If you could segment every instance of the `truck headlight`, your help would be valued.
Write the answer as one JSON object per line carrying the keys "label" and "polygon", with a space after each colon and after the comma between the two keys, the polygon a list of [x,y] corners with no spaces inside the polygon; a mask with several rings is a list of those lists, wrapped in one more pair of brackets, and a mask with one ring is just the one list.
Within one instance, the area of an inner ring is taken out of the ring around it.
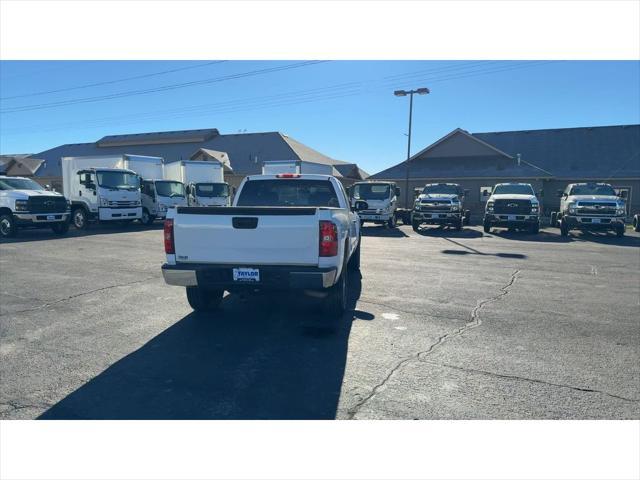
{"label": "truck headlight", "polygon": [[537,214],[539,210],[539,205],[537,204],[532,204],[531,209],[531,213]]}
{"label": "truck headlight", "polygon": [[460,205],[458,204],[452,204],[451,207],[451,211],[452,211],[456,212],[460,210]]}
{"label": "truck headlight", "polygon": [[494,210],[494,203],[493,201],[489,201],[488,203],[487,201],[487,208],[486,206],[487,211],[492,213]]}
{"label": "truck headlight", "polygon": [[623,207],[618,207],[616,210],[616,214],[617,216],[626,215],[626,209]]}
{"label": "truck headlight", "polygon": [[28,211],[28,200],[21,200],[19,199],[15,201],[15,210],[17,211],[24,212]]}
{"label": "truck headlight", "polygon": [[102,207],[106,207],[110,204],[109,203],[108,199],[100,197],[100,206]]}

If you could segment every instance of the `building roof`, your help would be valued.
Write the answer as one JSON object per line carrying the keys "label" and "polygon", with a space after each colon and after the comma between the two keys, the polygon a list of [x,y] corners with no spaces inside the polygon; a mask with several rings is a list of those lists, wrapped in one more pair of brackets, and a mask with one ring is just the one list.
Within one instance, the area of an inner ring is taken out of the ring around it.
{"label": "building roof", "polygon": [[104,137],[97,142],[62,145],[34,155],[46,161],[37,176],[61,176],[60,161],[62,157],[71,156],[122,154],[145,155],[162,157],[168,162],[189,159],[202,149],[226,153],[234,173],[244,175],[261,173],[263,161],[282,160],[296,160],[333,165],[339,165],[347,163],[329,157],[279,132],[220,134],[217,129],[205,129],[176,132],[158,132],[128,135],[116,135]]}
{"label": "building roof", "polygon": [[29,154],[14,154],[10,155],[0,155],[0,174],[15,176],[33,176],[38,170],[43,163],[43,160],[31,157]]}
{"label": "building roof", "polygon": [[[640,125],[613,126],[475,133],[471,134],[461,129],[456,129],[411,157],[410,177],[439,179],[456,178],[538,178],[583,179],[640,178]],[[487,151],[487,155],[455,155],[455,149],[446,152],[443,145],[454,137],[477,140]],[[406,162],[402,162],[369,177],[373,179],[392,179],[397,180],[406,178]]]}
{"label": "building roof", "polygon": [[472,135],[512,155],[520,154],[522,160],[549,171],[557,178],[574,179],[640,178],[640,125],[628,125],[570,128],[478,133]]}

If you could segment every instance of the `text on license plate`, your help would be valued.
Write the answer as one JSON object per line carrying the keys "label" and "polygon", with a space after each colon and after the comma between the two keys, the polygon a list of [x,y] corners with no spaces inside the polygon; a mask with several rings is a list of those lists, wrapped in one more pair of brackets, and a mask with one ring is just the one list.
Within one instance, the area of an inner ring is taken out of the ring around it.
{"label": "text on license plate", "polygon": [[247,268],[233,268],[233,280],[241,282],[259,282],[260,278],[259,269]]}
{"label": "text on license plate", "polygon": [[598,218],[593,218],[592,221],[592,223],[600,223],[600,219]]}
{"label": "text on license plate", "polygon": [[47,220],[55,220],[55,215],[47,215]]}

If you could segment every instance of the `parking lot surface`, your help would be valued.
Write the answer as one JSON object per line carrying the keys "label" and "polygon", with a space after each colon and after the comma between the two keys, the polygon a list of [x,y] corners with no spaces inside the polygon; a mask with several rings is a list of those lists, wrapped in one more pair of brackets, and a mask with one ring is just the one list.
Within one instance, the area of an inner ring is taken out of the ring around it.
{"label": "parking lot surface", "polygon": [[483,234],[481,227],[467,227],[462,232],[433,228],[417,233],[406,226],[393,230],[374,226],[363,229],[361,275],[350,273],[351,309],[337,332],[331,331],[317,300],[278,294],[246,299],[229,294],[216,314],[194,314],[188,306],[183,288],[165,286],[159,269],[164,259],[160,224],[150,229],[104,227],[60,238],[43,231],[22,231],[17,239],[0,244],[0,418],[97,419],[640,419],[640,236],[632,232],[620,240],[611,235],[577,234],[562,239],[557,229],[545,229],[538,235],[502,232]]}

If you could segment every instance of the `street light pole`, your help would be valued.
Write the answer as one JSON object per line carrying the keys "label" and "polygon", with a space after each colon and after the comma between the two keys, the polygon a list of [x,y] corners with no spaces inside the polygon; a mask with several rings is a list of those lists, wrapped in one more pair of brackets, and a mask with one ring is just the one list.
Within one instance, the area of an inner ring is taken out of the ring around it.
{"label": "street light pole", "polygon": [[410,164],[409,160],[411,156],[411,144],[412,122],[412,117],[413,95],[416,94],[422,95],[430,93],[429,88],[418,88],[418,89],[406,91],[404,90],[393,91],[395,96],[410,96],[409,120],[408,141],[405,174],[405,208],[409,208],[409,170]]}

